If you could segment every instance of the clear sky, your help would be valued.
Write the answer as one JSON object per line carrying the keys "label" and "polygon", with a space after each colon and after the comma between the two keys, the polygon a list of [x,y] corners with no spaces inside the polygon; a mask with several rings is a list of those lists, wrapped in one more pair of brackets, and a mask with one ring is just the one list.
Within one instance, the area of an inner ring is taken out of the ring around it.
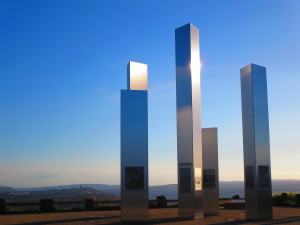
{"label": "clear sky", "polygon": [[300,179],[300,119],[300,0],[196,0],[186,1],[100,0],[42,0],[1,0],[0,5],[0,185],[20,187],[88,183],[120,184],[120,89],[126,89],[126,68],[129,60],[149,64],[149,153],[150,185],[177,183],[176,155],[175,60],[175,28],[190,22],[200,29],[202,108],[202,127],[219,127],[219,162],[220,180],[243,180],[242,119],[241,114],[240,79],[239,70],[250,62],[267,67],[272,171],[272,179]]}

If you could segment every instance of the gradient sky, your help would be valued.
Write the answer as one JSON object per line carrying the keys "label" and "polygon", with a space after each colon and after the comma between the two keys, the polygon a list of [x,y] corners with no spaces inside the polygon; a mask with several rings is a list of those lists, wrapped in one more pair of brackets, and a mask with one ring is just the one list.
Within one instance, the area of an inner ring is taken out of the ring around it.
{"label": "gradient sky", "polygon": [[129,60],[149,64],[149,153],[150,185],[177,183],[175,83],[175,28],[190,22],[200,29],[202,108],[202,127],[219,127],[219,162],[220,180],[243,180],[243,161],[240,80],[239,70],[250,62],[267,67],[272,173],[272,179],[300,179],[300,119],[300,0],[216,0],[170,1],[154,0],[150,1],[134,0],[89,0],[42,0],[1,0],[0,5],[0,185],[19,187],[88,183],[120,184],[120,89],[126,89],[126,68]]}

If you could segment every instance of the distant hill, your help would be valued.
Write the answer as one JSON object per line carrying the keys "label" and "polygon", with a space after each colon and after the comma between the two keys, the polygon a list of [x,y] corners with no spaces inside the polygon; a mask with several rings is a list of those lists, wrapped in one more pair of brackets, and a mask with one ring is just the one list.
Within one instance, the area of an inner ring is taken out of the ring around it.
{"label": "distant hill", "polygon": [[15,188],[15,190],[20,191],[36,191],[53,190],[69,189],[74,188],[93,188],[93,189],[102,191],[114,189],[120,187],[119,185],[115,185],[97,184],[72,184],[74,185],[69,185],[51,186],[40,187],[28,188]]}
{"label": "distant hill", "polygon": [[16,191],[14,189],[10,187],[0,186],[0,193],[14,192]]}
{"label": "distant hill", "polygon": [[[20,191],[36,191],[53,190],[57,190],[75,188],[80,188],[78,187],[87,188],[92,188],[96,190],[101,191],[108,194],[120,196],[120,185],[93,184],[74,184],[76,185],[52,186],[43,187],[35,188],[18,188],[10,189]],[[240,195],[240,197],[244,197],[244,181],[220,181],[220,198],[230,198],[234,195]],[[177,199],[177,184],[170,184],[166,185],[150,186],[149,189],[149,199],[155,199],[159,195],[165,195],[167,199]],[[280,192],[291,192],[300,193],[300,180],[272,180],[272,190],[273,194]]]}
{"label": "distant hill", "polygon": [[52,189],[35,191],[22,191],[6,192],[0,193],[0,199],[2,198],[7,200],[8,201],[19,201],[23,202],[30,201],[37,201],[41,199],[46,198],[54,199],[54,201],[80,201],[89,198],[91,198],[95,200],[118,200],[120,196],[113,195],[108,193],[104,193],[103,191],[96,190],[92,188],[83,187],[81,188],[56,189]]}

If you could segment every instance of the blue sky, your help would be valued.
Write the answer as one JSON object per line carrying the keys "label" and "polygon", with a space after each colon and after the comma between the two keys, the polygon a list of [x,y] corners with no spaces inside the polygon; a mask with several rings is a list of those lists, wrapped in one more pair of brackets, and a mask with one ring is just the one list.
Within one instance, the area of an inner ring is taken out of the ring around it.
{"label": "blue sky", "polygon": [[129,60],[149,64],[149,153],[150,185],[176,183],[176,129],[175,88],[175,28],[190,22],[200,29],[202,108],[202,127],[219,127],[219,160],[221,180],[243,180],[242,128],[239,69],[250,63],[266,66],[267,70],[269,105],[272,175],[273,179],[300,179],[299,127],[300,71],[300,2],[296,0],[263,0],[247,1],[243,0],[145,1],[138,0],[116,1],[109,0],[89,1],[67,0],[58,1],[48,0],[40,1],[2,0],[0,7],[0,185],[17,186],[36,186],[81,183],[97,183],[118,184],[120,179],[119,167],[120,157],[120,89],[126,89],[126,67]]}

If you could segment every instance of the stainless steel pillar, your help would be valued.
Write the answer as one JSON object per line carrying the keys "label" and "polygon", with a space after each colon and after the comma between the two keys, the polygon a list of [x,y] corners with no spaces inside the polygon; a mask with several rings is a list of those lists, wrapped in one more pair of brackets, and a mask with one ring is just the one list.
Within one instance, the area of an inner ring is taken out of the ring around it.
{"label": "stainless steel pillar", "polygon": [[219,182],[218,159],[218,139],[217,128],[202,128],[202,134],[203,168],[203,204],[204,216],[213,215],[219,215]]}
{"label": "stainless steel pillar", "polygon": [[147,84],[148,68],[147,64],[144,64],[130,61],[128,65],[128,90],[121,90],[121,221],[144,221],[148,220],[148,211],[149,205],[148,196],[148,121]]}
{"label": "stainless steel pillar", "polygon": [[268,101],[267,92],[266,68],[255,64],[250,64],[240,70],[241,80],[242,115],[243,121],[243,137],[244,159],[245,192],[246,206],[246,218],[255,220],[272,219],[272,201],[271,178],[270,152],[269,135]]}
{"label": "stainless steel pillar", "polygon": [[177,146],[178,168],[178,205],[179,203],[178,209],[179,217],[184,218],[190,218],[195,219],[203,217],[202,180],[202,152],[201,119],[200,79],[200,62],[199,39],[199,30],[191,24],[187,24],[175,30],[176,60],[176,93],[177,115]]}

